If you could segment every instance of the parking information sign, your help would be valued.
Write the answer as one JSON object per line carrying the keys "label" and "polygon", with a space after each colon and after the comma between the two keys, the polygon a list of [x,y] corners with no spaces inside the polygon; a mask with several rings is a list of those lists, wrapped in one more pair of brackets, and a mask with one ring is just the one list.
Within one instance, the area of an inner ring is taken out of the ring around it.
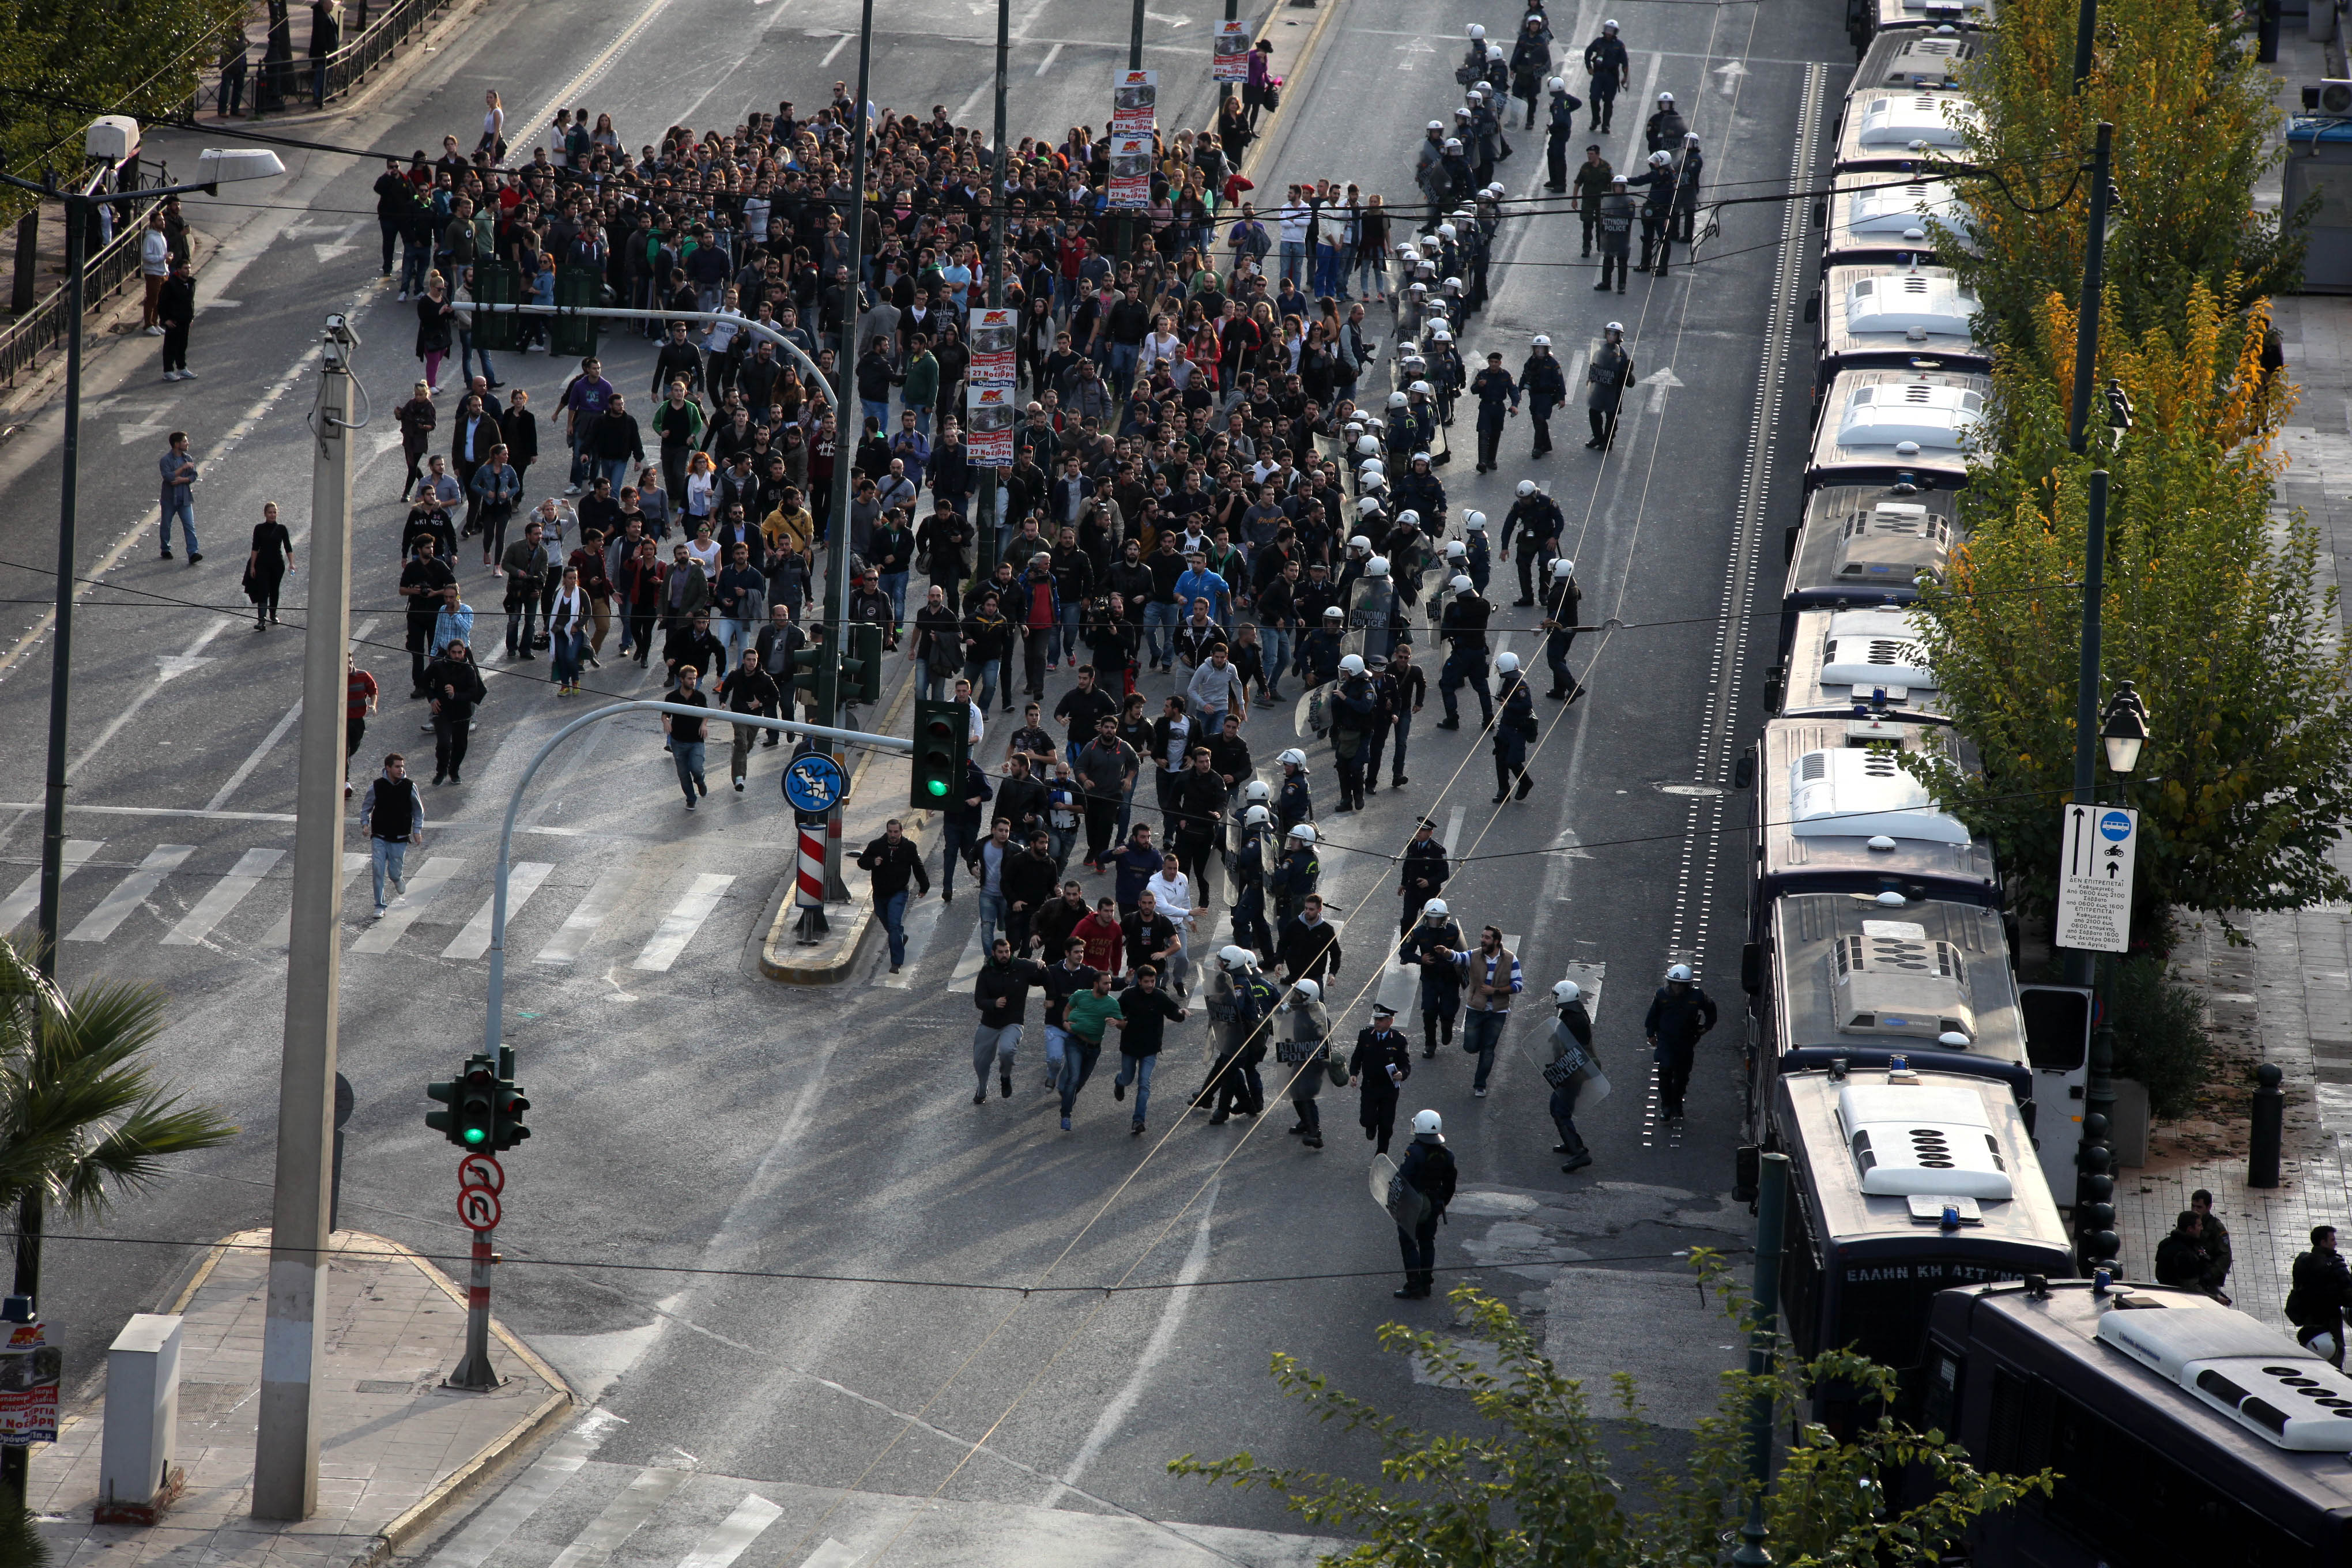
{"label": "parking information sign", "polygon": [[2123,952],[2128,950],[2131,899],[2137,833],[2137,813],[2130,808],[2077,805],[2063,808],[2063,849],[2055,931],[2056,945],[2084,951]]}

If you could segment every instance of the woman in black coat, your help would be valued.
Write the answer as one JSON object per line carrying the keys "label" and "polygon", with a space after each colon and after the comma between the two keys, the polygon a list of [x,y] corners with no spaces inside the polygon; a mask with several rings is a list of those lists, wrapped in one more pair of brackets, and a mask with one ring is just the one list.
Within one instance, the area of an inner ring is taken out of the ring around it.
{"label": "woman in black coat", "polygon": [[436,268],[428,274],[425,293],[415,303],[419,324],[415,342],[415,354],[425,362],[427,393],[437,391],[438,372],[453,343],[455,307],[449,298],[446,280]]}
{"label": "woman in black coat", "polygon": [[412,398],[394,409],[394,418],[402,434],[405,471],[401,499],[405,500],[417,485],[420,467],[426,456],[430,437],[437,424],[437,415],[429,395],[428,383],[421,380],[415,384]]}
{"label": "woman in black coat", "polygon": [[276,503],[265,503],[262,521],[255,526],[244,577],[244,589],[256,609],[257,619],[254,630],[258,633],[278,621],[278,609],[282,581],[293,560],[294,549],[289,531],[280,521]]}
{"label": "woman in black coat", "polygon": [[537,417],[529,408],[529,395],[520,388],[510,392],[509,406],[499,418],[509,464],[516,469],[519,486],[527,487],[527,472],[539,453],[539,433]]}

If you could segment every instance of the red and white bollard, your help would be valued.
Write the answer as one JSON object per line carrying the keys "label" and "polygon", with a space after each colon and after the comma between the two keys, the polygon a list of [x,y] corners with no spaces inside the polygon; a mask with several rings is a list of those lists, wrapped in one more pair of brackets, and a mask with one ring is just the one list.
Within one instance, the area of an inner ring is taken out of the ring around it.
{"label": "red and white bollard", "polygon": [[815,944],[829,930],[824,910],[826,844],[826,824],[824,818],[803,817],[799,819],[795,901],[801,910],[797,941],[803,945]]}
{"label": "red and white bollard", "polygon": [[490,1272],[496,1259],[491,1231],[477,1231],[472,1245],[467,1296],[467,1344],[463,1359],[448,1379],[448,1386],[472,1390],[496,1389],[501,1382],[488,1360]]}

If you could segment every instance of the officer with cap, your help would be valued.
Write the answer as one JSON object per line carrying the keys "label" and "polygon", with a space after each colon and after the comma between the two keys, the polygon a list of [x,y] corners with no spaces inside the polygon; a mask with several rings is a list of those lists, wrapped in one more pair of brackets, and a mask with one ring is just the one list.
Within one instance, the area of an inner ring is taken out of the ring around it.
{"label": "officer with cap", "polygon": [[1465,683],[1476,693],[1482,710],[1482,727],[1493,723],[1493,701],[1486,679],[1488,651],[1486,631],[1495,606],[1476,594],[1475,586],[1466,575],[1457,575],[1448,584],[1454,597],[1443,612],[1438,636],[1451,645],[1439,683],[1446,717],[1436,727],[1449,731],[1461,728],[1456,694]]}
{"label": "officer with cap", "polygon": [[1583,65],[1591,81],[1592,112],[1590,128],[1607,133],[1611,129],[1614,99],[1622,89],[1630,86],[1630,57],[1619,36],[1619,25],[1614,19],[1603,21],[1601,35],[1589,43],[1583,53]]}
{"label": "officer with cap", "polygon": [[1642,255],[1638,268],[1663,277],[1666,275],[1675,188],[1675,178],[1671,153],[1662,151],[1649,153],[1647,170],[1628,181],[1629,186],[1646,187],[1641,211]]}
{"label": "officer with cap", "polygon": [[1404,1287],[1391,1294],[1399,1300],[1423,1300],[1433,1295],[1436,1227],[1455,1191],[1457,1173],[1454,1158],[1443,1141],[1441,1116],[1433,1110],[1423,1110],[1412,1118],[1413,1140],[1397,1172],[1401,1203],[1413,1203],[1412,1224],[1408,1226],[1402,1213],[1397,1221],[1406,1279]]}
{"label": "officer with cap", "polygon": [[1583,101],[1569,92],[1564,78],[1555,76],[1549,79],[1549,113],[1547,127],[1547,190],[1553,194],[1565,194],[1569,188],[1567,166],[1568,142],[1576,130],[1576,115]]}
{"label": "officer with cap", "polygon": [[1602,267],[1595,291],[1608,291],[1613,270],[1617,292],[1625,292],[1629,276],[1633,234],[1638,210],[1624,174],[1611,175],[1609,193],[1601,199],[1596,221],[1600,233],[1600,246]]}
{"label": "officer with cap", "polygon": [[1495,757],[1497,789],[1492,804],[1499,805],[1514,797],[1513,784],[1516,779],[1516,799],[1524,800],[1532,790],[1532,779],[1525,766],[1529,745],[1537,732],[1538,723],[1533,711],[1531,690],[1521,673],[1518,655],[1506,651],[1495,658],[1495,668],[1500,683],[1496,698],[1502,710],[1494,725],[1492,746]]}
{"label": "officer with cap", "polygon": [[1666,972],[1665,982],[1657,990],[1644,1021],[1643,1031],[1660,1072],[1659,1093],[1661,1118],[1679,1120],[1684,1116],[1684,1100],[1698,1040],[1717,1024],[1717,1005],[1696,984],[1690,965],[1676,963]]}
{"label": "officer with cap", "polygon": [[1601,1074],[1601,1065],[1592,1045],[1591,1021],[1579,984],[1564,979],[1552,987],[1556,1016],[1549,1031],[1550,1057],[1543,1075],[1551,1087],[1549,1110],[1560,1136],[1554,1152],[1570,1156],[1560,1168],[1563,1173],[1571,1173],[1592,1163],[1592,1154],[1572,1122],[1576,1103],[1584,1083]]}
{"label": "officer with cap", "polygon": [[1517,414],[1521,389],[1504,364],[1504,355],[1499,350],[1488,353],[1486,366],[1472,380],[1469,390],[1478,403],[1476,473],[1482,476],[1498,468],[1498,450],[1507,418]]}
{"label": "officer with cap", "polygon": [[1514,603],[1519,607],[1530,607],[1536,603],[1535,569],[1556,555],[1565,519],[1559,505],[1530,480],[1520,480],[1516,488],[1516,499],[1506,517],[1499,544],[1506,551],[1512,549],[1514,532],[1517,533],[1516,556],[1521,596]]}
{"label": "officer with cap", "polygon": [[1539,333],[1533,336],[1529,353],[1523,364],[1518,383],[1529,400],[1533,437],[1532,457],[1541,458],[1553,449],[1548,424],[1551,411],[1565,401],[1567,390],[1563,368],[1552,353],[1549,335]]}
{"label": "officer with cap", "polygon": [[1360,1089],[1360,1123],[1368,1141],[1376,1141],[1376,1152],[1386,1153],[1392,1132],[1400,1089],[1412,1070],[1409,1038],[1394,1027],[1395,1008],[1385,1004],[1375,1003],[1371,1026],[1360,1031],[1348,1064],[1349,1077]]}
{"label": "officer with cap", "polygon": [[1551,563],[1551,581],[1548,586],[1543,605],[1546,662],[1552,673],[1553,684],[1546,696],[1556,700],[1572,700],[1583,691],[1569,668],[1568,656],[1577,635],[1582,594],[1575,576],[1575,562],[1562,555]]}
{"label": "officer with cap", "polygon": [[1588,416],[1592,434],[1586,444],[1589,448],[1605,451],[1613,444],[1622,392],[1636,380],[1632,358],[1624,347],[1622,323],[1612,321],[1604,329],[1604,338],[1588,367]]}
{"label": "officer with cap", "polygon": [[1425,816],[1418,820],[1413,838],[1408,844],[1402,858],[1399,886],[1401,935],[1411,932],[1430,900],[1438,898],[1451,873],[1446,846],[1435,837],[1436,823]]}

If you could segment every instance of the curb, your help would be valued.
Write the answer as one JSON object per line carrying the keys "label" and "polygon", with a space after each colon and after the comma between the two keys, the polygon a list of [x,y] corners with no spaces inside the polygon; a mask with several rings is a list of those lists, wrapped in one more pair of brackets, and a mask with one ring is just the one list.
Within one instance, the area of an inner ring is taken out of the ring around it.
{"label": "curb", "polygon": [[[53,344],[13,388],[0,389],[0,421],[20,426],[62,395],[66,374],[66,344],[63,339]],[[137,343],[149,352],[160,353],[153,342],[139,334],[115,330],[138,319],[142,308],[142,291],[126,286],[112,305],[84,315],[84,378],[87,384],[94,357]],[[192,269],[201,275],[201,268],[219,248],[220,241],[190,229]]]}

